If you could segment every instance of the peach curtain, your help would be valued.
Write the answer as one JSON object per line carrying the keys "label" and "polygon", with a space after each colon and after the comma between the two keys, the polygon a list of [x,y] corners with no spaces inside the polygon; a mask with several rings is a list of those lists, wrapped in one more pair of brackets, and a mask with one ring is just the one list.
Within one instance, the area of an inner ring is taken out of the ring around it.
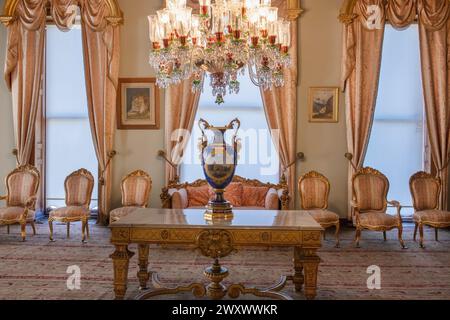
{"label": "peach curtain", "polygon": [[[344,25],[343,54],[343,81],[342,86],[345,91],[346,99],[346,110],[347,132],[348,152],[352,154],[355,166],[360,169],[363,165],[372,125],[378,87],[384,31],[384,22],[385,16],[383,0],[358,0],[354,9],[355,18]],[[379,26],[373,27],[369,22],[372,13],[371,6],[378,6],[381,20]],[[349,172],[348,194],[350,203],[352,199],[352,190],[351,181],[355,171],[351,166]],[[353,211],[349,210],[348,220],[353,220]]]}
{"label": "peach curtain", "polygon": [[82,22],[82,35],[87,96],[89,118],[93,142],[99,165],[99,169],[102,174],[99,180],[99,208],[98,223],[107,224],[109,214],[112,188],[111,168],[108,164],[110,160],[110,155],[113,150],[115,122],[115,106],[118,81],[120,46],[119,39],[119,26],[110,24],[106,18],[111,14],[105,0],[52,0],[52,15],[55,23],[61,31],[69,31],[76,19],[76,9],[79,5]]}
{"label": "peach curtain", "polygon": [[431,150],[433,161],[438,170],[442,183],[442,191],[440,201],[440,208],[445,211],[448,207],[448,168],[450,133],[450,44],[450,2],[445,0],[440,1],[432,0],[418,0],[417,6],[417,10],[419,21],[419,27],[423,83],[427,121]]}
{"label": "peach curtain", "polygon": [[119,25],[107,22],[110,11],[104,0],[83,0],[81,4],[82,30],[86,85],[89,116],[92,136],[100,170],[103,174],[99,180],[99,210],[98,223],[107,224],[110,207],[112,187],[112,167],[108,165],[113,151],[114,141],[116,95],[117,91],[119,71],[120,43]]}
{"label": "peach curtain", "polygon": [[7,85],[12,92],[12,96],[15,136],[18,153],[18,159],[19,165],[30,164],[34,142],[35,128],[36,119],[39,108],[42,102],[42,79],[43,57],[45,38],[45,28],[46,14],[44,1],[40,0],[19,0],[16,10],[16,18],[8,27],[8,37],[7,50],[4,75]]}
{"label": "peach curtain", "polygon": [[189,140],[188,132],[192,132],[200,98],[200,92],[196,93],[192,92],[192,80],[188,79],[177,85],[170,86],[166,91],[166,108],[165,123],[167,154],[172,163],[176,165],[176,168],[166,163],[166,185],[179,179],[179,175],[178,169],[182,159],[184,150]]}
{"label": "peach curtain", "polygon": [[[290,204],[291,208],[295,206],[296,165],[296,149],[297,127],[297,88],[298,66],[298,22],[295,20],[291,22],[291,37],[292,41],[290,51],[292,64],[290,68],[285,71],[285,86],[278,88],[272,88],[266,91],[261,88],[261,94],[268,124],[271,131],[272,138],[277,149],[280,160],[281,171],[280,174],[281,178],[286,178],[291,199]],[[286,16],[286,2],[280,1],[274,1],[273,5],[278,5],[280,16]]]}

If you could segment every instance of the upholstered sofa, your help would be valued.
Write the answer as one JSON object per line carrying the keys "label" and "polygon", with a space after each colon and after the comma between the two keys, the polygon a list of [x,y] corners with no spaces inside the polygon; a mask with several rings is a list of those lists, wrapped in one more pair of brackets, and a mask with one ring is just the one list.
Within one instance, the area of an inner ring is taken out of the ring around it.
{"label": "upholstered sofa", "polygon": [[[285,210],[289,210],[289,203],[290,199],[288,190],[286,185],[278,184],[263,183],[257,180],[250,180],[237,176],[235,176],[232,182],[225,192],[225,196],[226,200],[230,201],[235,209]],[[192,183],[188,183],[180,184],[174,183],[163,189],[161,195],[162,207],[170,209],[193,209],[204,208],[214,195],[213,190],[205,180],[198,180]]]}

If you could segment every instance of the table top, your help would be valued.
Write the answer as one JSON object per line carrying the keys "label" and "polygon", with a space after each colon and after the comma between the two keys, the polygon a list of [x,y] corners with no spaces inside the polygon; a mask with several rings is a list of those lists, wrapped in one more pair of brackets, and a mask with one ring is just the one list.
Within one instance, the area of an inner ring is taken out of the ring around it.
{"label": "table top", "polygon": [[233,210],[234,218],[230,221],[205,221],[204,216],[205,210],[199,209],[188,209],[184,210],[170,209],[139,209],[120,220],[111,224],[110,228],[181,228],[209,228],[246,229],[252,229],[273,228],[287,230],[322,230],[322,228],[310,215],[307,211],[281,211],[259,210]]}

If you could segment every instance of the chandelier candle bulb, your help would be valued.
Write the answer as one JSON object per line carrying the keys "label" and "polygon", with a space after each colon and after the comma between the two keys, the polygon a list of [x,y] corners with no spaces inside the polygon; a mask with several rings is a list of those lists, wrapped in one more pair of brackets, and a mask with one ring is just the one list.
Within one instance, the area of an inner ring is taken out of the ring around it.
{"label": "chandelier candle bulb", "polygon": [[238,94],[240,89],[238,77],[248,70],[253,83],[264,90],[284,85],[284,69],[290,66],[289,48],[291,43],[289,22],[278,18],[278,8],[271,6],[271,0],[199,0],[200,11],[194,14],[193,9],[187,6],[187,0],[166,0],[166,8],[158,10],[156,15],[149,16],[150,64],[157,70],[157,86],[164,88],[177,84],[192,77],[192,91],[197,92],[203,90],[203,77],[209,75],[213,94],[218,104],[223,103],[226,94]]}

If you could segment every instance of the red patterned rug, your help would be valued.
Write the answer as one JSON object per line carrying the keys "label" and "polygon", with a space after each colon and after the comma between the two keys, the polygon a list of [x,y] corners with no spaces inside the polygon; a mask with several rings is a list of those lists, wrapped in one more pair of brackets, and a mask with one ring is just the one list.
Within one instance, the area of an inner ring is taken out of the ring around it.
{"label": "red patterned rug", "polygon": [[[319,255],[323,261],[320,266],[318,299],[450,299],[450,229],[441,230],[439,243],[434,241],[434,230],[426,229],[426,250],[419,249],[418,243],[412,241],[413,225],[405,225],[405,237],[409,249],[403,251],[396,239],[397,233],[393,231],[388,233],[388,241],[384,243],[382,233],[363,232],[362,249],[356,249],[353,245],[354,229],[344,227],[340,249],[334,248],[333,236],[330,232]],[[70,240],[65,239],[65,225],[55,225],[55,243],[48,242],[48,224],[40,224],[38,228],[38,236],[28,236],[28,241],[24,243],[20,241],[19,226],[12,227],[10,236],[6,232],[6,228],[0,228],[0,299],[113,299],[112,263],[109,257],[114,248],[109,244],[110,229],[91,225],[91,238],[88,244],[81,245],[79,232],[80,226],[75,223],[72,227],[72,236]],[[223,265],[231,269],[227,284],[239,282],[251,287],[266,287],[276,283],[280,275],[291,273],[292,251],[288,250],[245,249],[240,251],[228,258],[222,260]],[[182,283],[187,284],[194,281],[204,282],[202,275],[203,268],[210,265],[211,261],[188,249],[167,249],[154,246],[150,251],[150,269],[159,273],[161,280],[169,286]],[[381,270],[381,290],[371,290],[367,289],[367,268],[373,265],[379,266]],[[67,283],[69,266],[79,266],[81,273],[80,290],[68,290]],[[138,292],[138,283],[136,278],[137,262],[136,256],[131,260],[129,288],[127,298],[132,299]],[[297,299],[303,299],[302,295],[294,294],[292,286],[288,286],[284,291]],[[190,298],[184,295],[170,298]],[[136,247],[131,247],[131,251],[136,251]]]}

